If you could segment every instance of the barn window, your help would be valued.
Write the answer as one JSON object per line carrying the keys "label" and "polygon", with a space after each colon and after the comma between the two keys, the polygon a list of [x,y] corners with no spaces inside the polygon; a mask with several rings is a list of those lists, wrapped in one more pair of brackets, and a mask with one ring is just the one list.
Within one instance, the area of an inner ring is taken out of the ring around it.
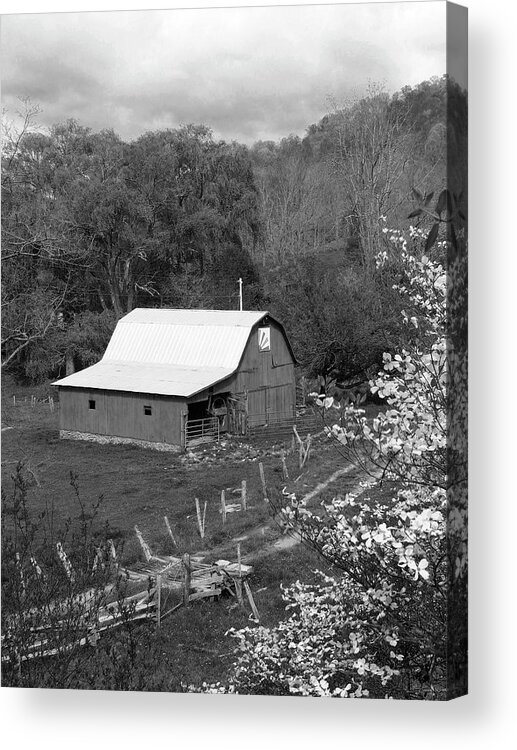
{"label": "barn window", "polygon": [[96,401],[92,399],[90,399],[89,402],[89,410],[95,410],[96,408]]}
{"label": "barn window", "polygon": [[144,405],[144,415],[149,416],[153,415],[152,414],[152,407],[149,405]]}

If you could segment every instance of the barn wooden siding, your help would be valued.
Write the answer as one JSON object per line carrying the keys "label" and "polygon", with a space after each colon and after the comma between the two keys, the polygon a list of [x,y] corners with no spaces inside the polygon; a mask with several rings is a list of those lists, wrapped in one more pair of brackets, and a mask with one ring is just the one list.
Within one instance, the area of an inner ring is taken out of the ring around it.
{"label": "barn wooden siding", "polygon": [[[183,421],[182,414],[187,411],[186,400],[175,397],[82,388],[72,388],[60,387],[60,426],[62,430],[75,431],[93,434],[127,438],[134,438],[152,442],[182,446],[182,429]],[[144,406],[150,406],[152,411],[151,415],[145,415]],[[96,409],[89,409],[89,400],[94,400]]]}
{"label": "barn wooden siding", "polygon": [[[229,393],[242,397],[248,392],[248,411],[250,424],[264,424],[272,414],[294,415],[296,400],[295,363],[281,327],[273,321],[259,323],[252,331],[243,353],[238,369],[231,377],[221,382],[189,399],[190,403],[207,399],[210,394]],[[271,351],[260,351],[258,344],[258,328],[268,325],[271,330]]]}
{"label": "barn wooden siding", "polygon": [[[60,430],[104,436],[135,439],[184,447],[184,415],[188,415],[188,405],[205,401],[212,395],[229,394],[243,398],[247,393],[248,426],[262,425],[280,418],[285,419],[295,415],[296,394],[295,375],[295,362],[281,326],[267,316],[252,328],[238,367],[231,376],[188,398],[94,388],[60,386]],[[258,341],[259,327],[270,327],[270,351],[260,351]],[[152,415],[145,415],[144,406],[151,406]],[[95,409],[89,409],[89,400],[95,400]]]}
{"label": "barn wooden siding", "polygon": [[271,330],[271,351],[260,351],[258,344],[258,326],[253,330],[245,348],[239,368],[232,378],[231,390],[236,394],[248,393],[248,411],[250,424],[267,422],[267,414],[294,414],[296,398],[295,384],[294,361],[281,328],[271,320],[267,323]]}

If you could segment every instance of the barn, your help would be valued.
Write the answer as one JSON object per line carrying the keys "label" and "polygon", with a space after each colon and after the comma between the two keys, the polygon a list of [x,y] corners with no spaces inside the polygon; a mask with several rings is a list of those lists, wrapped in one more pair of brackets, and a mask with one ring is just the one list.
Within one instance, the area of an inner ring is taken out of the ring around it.
{"label": "barn", "polygon": [[96,364],[52,383],[59,389],[60,411],[60,436],[64,438],[130,443],[166,450],[183,449],[196,440],[228,432],[243,435],[250,426],[265,425],[271,421],[294,418],[296,397],[295,374],[296,361],[282,325],[266,311],[234,311],[137,308],[119,320],[103,358]]}

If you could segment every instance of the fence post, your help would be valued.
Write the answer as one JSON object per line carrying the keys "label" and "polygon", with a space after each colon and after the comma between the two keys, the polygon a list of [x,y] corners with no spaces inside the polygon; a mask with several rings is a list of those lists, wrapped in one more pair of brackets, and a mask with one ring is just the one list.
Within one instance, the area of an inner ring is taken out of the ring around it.
{"label": "fence post", "polygon": [[137,537],[143,552],[145,558],[148,563],[152,556],[152,554],[148,544],[145,541],[137,525],[135,525],[134,528]]}
{"label": "fence post", "polygon": [[189,602],[190,594],[191,580],[190,559],[190,555],[187,553],[185,553],[182,558],[184,567],[184,588],[183,597],[185,606],[188,606]]}
{"label": "fence post", "polygon": [[254,600],[252,594],[251,589],[247,580],[244,580],[243,582],[246,593],[254,616],[257,622],[261,621],[260,620],[260,616]]}
{"label": "fence post", "polygon": [[263,498],[264,502],[268,502],[267,488],[266,483],[264,472],[264,470],[262,462],[259,462],[259,468],[261,483],[262,484]]}
{"label": "fence post", "polygon": [[182,411],[181,414],[181,440],[183,449],[187,452],[188,445],[187,434],[188,412]]}
{"label": "fence post", "polygon": [[304,453],[302,467],[304,466],[307,461],[309,457],[311,445],[311,441],[312,439],[310,434],[308,434],[307,437],[306,442],[306,446],[304,450]]}
{"label": "fence post", "polygon": [[242,480],[241,487],[241,497],[242,507],[243,511],[247,511],[247,482],[246,480]]}
{"label": "fence post", "polygon": [[156,607],[156,626],[158,630],[160,628],[161,620],[161,590],[162,578],[160,574],[158,574],[156,580],[156,594],[157,598]]}
{"label": "fence post", "polygon": [[176,548],[178,547],[177,541],[176,540],[174,536],[167,516],[164,516],[164,520],[168,533],[171,538],[172,541]]}
{"label": "fence post", "polygon": [[244,605],[242,591],[242,579],[241,558],[241,554],[240,543],[238,543],[237,548],[238,573],[238,577],[234,579],[237,599],[241,607],[244,608]]}
{"label": "fence post", "polygon": [[109,538],[108,541],[109,550],[112,558],[115,563],[116,569],[118,572],[118,566],[119,568],[116,549],[114,544],[113,539]]}
{"label": "fence post", "polygon": [[225,524],[226,520],[226,509],[225,496],[225,492],[224,488],[221,492],[221,504],[222,516],[223,524]]}
{"label": "fence post", "polygon": [[201,514],[199,498],[195,498],[197,520],[198,522],[198,526],[201,538],[204,539],[205,529],[205,523],[207,502],[205,500],[203,516]]}
{"label": "fence post", "polygon": [[283,476],[284,480],[288,480],[289,476],[286,464],[285,452],[283,450],[281,458],[282,464],[282,468]]}

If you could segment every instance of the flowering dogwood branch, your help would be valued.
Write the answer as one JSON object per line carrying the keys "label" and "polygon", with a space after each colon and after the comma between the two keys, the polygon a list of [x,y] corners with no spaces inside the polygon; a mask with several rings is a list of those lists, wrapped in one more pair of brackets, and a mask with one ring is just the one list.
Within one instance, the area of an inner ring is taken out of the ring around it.
{"label": "flowering dogwood branch", "polygon": [[[458,256],[447,270],[425,256],[418,258],[410,254],[404,234],[393,230],[390,235],[404,270],[404,280],[395,288],[405,300],[404,323],[416,333],[400,354],[385,353],[382,370],[369,386],[388,406],[369,422],[362,410],[349,406],[328,432],[343,447],[369,466],[372,474],[393,489],[384,492],[382,500],[358,494],[339,495],[317,507],[310,507],[291,493],[282,511],[285,523],[338,570],[334,576],[321,575],[321,583],[309,586],[298,582],[282,591],[289,617],[274,628],[252,627],[230,632],[237,642],[236,660],[229,685],[203,686],[204,691],[355,697],[445,698],[451,694],[451,643],[463,648],[462,611],[450,606],[454,598],[464,601],[466,573],[465,397],[460,388],[466,381],[466,353],[459,336],[452,334],[447,304],[454,290],[464,290],[465,259]],[[380,267],[389,260],[386,252],[376,259]],[[457,391],[451,398],[451,382]],[[450,633],[457,626],[458,635]]]}

